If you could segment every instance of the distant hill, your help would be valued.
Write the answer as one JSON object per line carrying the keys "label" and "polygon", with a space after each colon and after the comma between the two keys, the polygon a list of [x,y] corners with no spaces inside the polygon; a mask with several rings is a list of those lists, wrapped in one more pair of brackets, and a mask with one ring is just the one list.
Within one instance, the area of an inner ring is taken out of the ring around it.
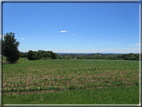
{"label": "distant hill", "polygon": [[[76,55],[74,54],[79,55],[83,55],[96,54],[113,54],[118,55],[127,54],[131,54],[129,53],[112,53],[114,52],[110,53],[104,53],[106,52],[102,53],[59,53],[53,52],[59,55],[72,54]],[[21,52],[24,53],[29,53],[27,52]],[[132,53],[135,54],[140,54],[138,53]]]}
{"label": "distant hill", "polygon": [[[128,53],[57,53],[58,55],[69,54],[79,54],[77,55],[81,54],[83,55],[94,54],[114,54],[118,55],[125,54],[130,54]],[[138,53],[132,53],[135,54],[140,54]]]}

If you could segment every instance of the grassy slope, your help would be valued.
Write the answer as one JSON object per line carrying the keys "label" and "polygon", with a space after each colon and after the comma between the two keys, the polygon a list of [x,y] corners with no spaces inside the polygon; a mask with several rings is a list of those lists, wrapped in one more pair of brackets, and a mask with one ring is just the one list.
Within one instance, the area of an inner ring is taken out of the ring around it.
{"label": "grassy slope", "polygon": [[[96,89],[96,88],[91,90],[89,89],[85,89],[87,90],[81,89],[79,90],[77,89],[70,91],[69,90],[61,92],[53,93],[43,93],[37,94],[17,95],[5,95],[4,93],[3,99],[3,103],[6,104],[37,104],[35,103],[42,104],[92,104],[107,104],[105,103],[112,104],[138,104],[139,102],[139,91],[138,86],[133,86],[133,84],[130,88],[123,86],[123,88],[119,87],[113,88],[115,87],[111,87],[111,89]],[[74,72],[78,71],[81,73],[77,75],[84,75],[84,79],[85,79],[86,73],[89,69],[89,71],[92,75],[101,74],[105,71],[103,70],[108,70],[115,71],[113,70],[123,71],[127,70],[127,75],[123,75],[128,78],[128,80],[135,76],[133,75],[128,75],[132,73],[131,70],[136,72],[132,72],[136,75],[137,74],[138,64],[137,66],[138,61],[127,61],[119,60],[121,61],[115,60],[45,60],[33,61],[29,61],[25,58],[21,58],[17,63],[18,64],[5,64],[3,67],[3,74],[5,75],[5,79],[3,78],[5,80],[11,76],[11,79],[14,75],[15,77],[17,73],[21,75],[26,79],[26,73],[34,72],[41,73],[41,75],[45,75],[42,71],[43,69],[43,71],[47,70],[45,73],[49,72],[51,76],[53,76],[58,73],[64,74],[67,70],[68,74],[65,73],[65,74],[68,78],[68,76],[71,72],[69,71],[74,71]],[[37,68],[42,70],[37,72]],[[7,82],[7,83],[11,83],[11,80]],[[15,74],[12,73],[13,69],[15,73]],[[56,67],[55,70],[51,68]],[[37,77],[39,75],[33,74]],[[119,75],[115,74],[116,76],[120,77]],[[95,78],[95,80],[100,78]],[[18,76],[19,80],[21,79]],[[94,65],[96,65],[95,67],[94,69]],[[84,67],[86,68],[82,68],[82,66]],[[46,68],[44,67],[49,66]],[[93,71],[95,70],[96,72]],[[125,81],[128,82],[130,81]]]}
{"label": "grassy slope", "polygon": [[85,90],[85,89],[76,90],[60,92],[50,93],[52,92],[46,93],[26,94],[24,95],[4,95],[3,98],[3,104],[138,104],[139,102],[139,90],[138,86],[135,86],[131,87],[115,87],[100,89],[89,89]]}

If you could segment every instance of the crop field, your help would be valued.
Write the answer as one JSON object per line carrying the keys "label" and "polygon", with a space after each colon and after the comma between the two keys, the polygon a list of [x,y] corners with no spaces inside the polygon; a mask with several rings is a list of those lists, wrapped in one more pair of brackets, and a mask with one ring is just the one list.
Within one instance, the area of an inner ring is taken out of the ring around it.
{"label": "crop field", "polygon": [[[139,87],[139,61],[113,60],[102,60],[80,59],[75,59],[65,60],[59,59],[53,60],[42,60],[30,61],[25,58],[21,58],[18,62],[17,64],[3,64],[3,93],[6,95],[19,95],[37,93],[58,92],[64,92],[70,90],[79,90],[83,89],[87,90],[92,89],[104,89],[110,87]],[[138,94],[138,89],[137,92]]]}

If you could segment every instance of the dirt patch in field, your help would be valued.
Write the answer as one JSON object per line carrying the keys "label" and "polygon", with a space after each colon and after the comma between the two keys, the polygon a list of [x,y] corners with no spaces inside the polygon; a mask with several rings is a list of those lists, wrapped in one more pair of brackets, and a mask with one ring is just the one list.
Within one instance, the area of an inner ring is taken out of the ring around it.
{"label": "dirt patch in field", "polygon": [[11,92],[13,93],[9,92],[10,93],[5,93],[3,94],[10,95],[20,95],[18,94],[23,95],[27,94],[40,93],[44,93],[49,92],[53,93],[56,92],[60,92],[64,90],[46,90],[44,91],[38,91],[26,92]]}
{"label": "dirt patch in field", "polygon": [[[37,93],[35,94],[40,93],[50,93],[61,92],[69,90],[70,89],[63,89],[61,90],[51,90],[37,91],[23,92],[14,92],[10,93],[12,92],[7,93],[3,93],[3,94],[10,95],[22,95],[29,94],[33,94]],[[96,89],[108,88],[109,87],[96,86]],[[85,89],[95,89],[95,87],[91,88],[86,87]],[[124,85],[127,87],[131,87],[131,85]],[[122,87],[120,86],[114,86],[117,87]],[[80,88],[79,90],[81,90]],[[71,89],[70,91],[72,91]]]}
{"label": "dirt patch in field", "polygon": [[[120,81],[126,83],[133,83],[130,81],[134,80],[132,81],[136,80],[139,81],[139,73],[131,72],[129,71],[137,71],[135,70],[128,70],[124,71],[116,70],[104,70],[106,71],[99,70],[101,71],[95,74],[91,73],[86,74],[79,71],[76,73],[81,73],[79,74],[72,74],[66,75],[68,74],[62,75],[53,75],[51,72],[51,75],[47,75],[50,73],[48,71],[48,74],[42,73],[42,74],[40,77],[36,72],[32,73],[28,73],[23,75],[25,76],[22,76],[21,75],[21,73],[19,73],[15,75],[12,76],[16,78],[7,78],[3,83],[3,87],[6,88],[11,87],[9,86],[14,86],[14,82],[26,82],[26,89],[29,89],[31,85],[37,86],[37,87],[41,85],[45,86],[49,85],[50,86],[53,84],[53,86],[56,86],[56,84],[60,85],[61,87],[65,87],[75,83],[78,85],[78,84],[82,85],[84,83],[90,84],[95,83],[101,83],[99,84],[106,82],[106,84],[110,84],[111,85],[110,83],[114,81]],[[24,93],[35,93],[52,92],[57,92],[60,90],[49,90],[47,91],[43,91],[25,92],[21,92]],[[58,80],[54,80],[55,76],[57,79]],[[99,86],[97,86],[97,88],[102,88]],[[49,69],[52,71],[55,69]],[[6,73],[2,74],[6,76]],[[127,76],[131,76],[127,78],[126,78]],[[63,81],[58,81],[61,79]],[[22,77],[20,79],[20,76]],[[48,81],[46,80],[47,78],[48,80]],[[36,82],[36,83],[33,82],[37,81]],[[15,94],[17,94],[16,91]],[[40,72],[40,69],[39,70]],[[133,76],[134,75],[136,76]],[[53,82],[52,81],[53,79]]]}

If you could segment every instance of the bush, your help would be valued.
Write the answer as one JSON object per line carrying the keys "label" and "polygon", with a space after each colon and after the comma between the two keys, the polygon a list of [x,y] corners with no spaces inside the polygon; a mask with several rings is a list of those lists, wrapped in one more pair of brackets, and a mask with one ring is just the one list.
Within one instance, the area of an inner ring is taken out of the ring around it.
{"label": "bush", "polygon": [[29,60],[36,60],[36,55],[37,57],[36,53],[35,53],[31,50],[28,51],[28,55],[27,55]]}

